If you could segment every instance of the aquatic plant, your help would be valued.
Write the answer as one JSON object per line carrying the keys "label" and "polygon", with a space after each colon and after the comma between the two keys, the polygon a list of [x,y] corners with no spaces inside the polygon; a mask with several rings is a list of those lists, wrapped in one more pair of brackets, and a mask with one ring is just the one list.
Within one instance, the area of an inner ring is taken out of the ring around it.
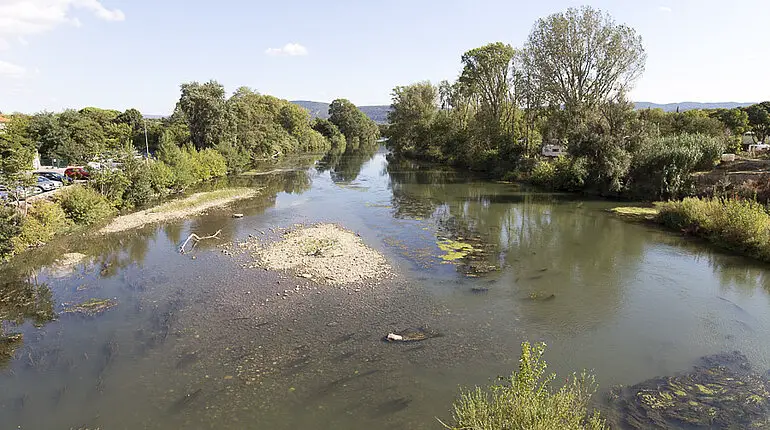
{"label": "aquatic plant", "polygon": [[473,246],[467,243],[449,239],[440,239],[437,243],[438,248],[445,253],[441,257],[442,260],[447,261],[454,261],[462,259],[475,250]]}
{"label": "aquatic plant", "polygon": [[651,379],[630,387],[619,387],[612,390],[611,397],[623,419],[623,425],[635,429],[704,428],[767,428],[770,405],[770,384],[765,377],[754,372],[745,356],[738,352],[732,352],[703,357],[698,366],[688,373]]}
{"label": "aquatic plant", "polygon": [[557,375],[546,373],[547,364],[542,358],[546,345],[523,342],[519,368],[509,378],[500,378],[500,382],[486,389],[478,388],[461,392],[459,399],[454,403],[453,425],[444,424],[446,428],[456,430],[464,429],[483,430],[518,429],[526,430],[575,429],[604,429],[608,428],[604,420],[597,411],[588,412],[588,403],[596,388],[594,377],[584,371],[581,375],[573,374],[561,388],[555,389],[551,386]]}
{"label": "aquatic plant", "polygon": [[654,221],[659,213],[658,209],[654,207],[618,207],[607,210],[612,214],[629,221],[644,222]]}
{"label": "aquatic plant", "polygon": [[97,299],[93,298],[85,301],[85,302],[72,306],[67,307],[64,311],[66,313],[78,313],[87,316],[96,316],[116,306],[117,302],[110,299]]}

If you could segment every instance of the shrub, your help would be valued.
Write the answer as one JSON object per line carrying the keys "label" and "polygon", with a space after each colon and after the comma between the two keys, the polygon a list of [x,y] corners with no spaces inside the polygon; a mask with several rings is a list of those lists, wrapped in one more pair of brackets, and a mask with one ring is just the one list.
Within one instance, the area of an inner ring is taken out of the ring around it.
{"label": "shrub", "polygon": [[765,261],[770,261],[770,215],[761,203],[751,200],[708,198],[704,199],[694,198],[686,198],[680,202],[669,202],[660,204],[660,212],[658,216],[658,221],[671,228],[703,237],[719,245]]}
{"label": "shrub", "polygon": [[581,158],[559,157],[554,161],[555,174],[554,179],[554,187],[559,190],[572,192],[581,191],[585,186],[585,182],[588,175],[585,159]]}
{"label": "shrub", "polygon": [[542,358],[544,351],[544,344],[531,345],[526,341],[522,346],[519,368],[508,378],[486,390],[477,387],[473,390],[462,392],[459,399],[454,403],[453,425],[446,427],[452,429],[496,430],[503,429],[567,429],[608,429],[605,422],[596,411],[590,414],[587,409],[589,400],[596,389],[594,378],[584,372],[580,376],[573,374],[561,389],[555,390],[550,385],[556,378],[556,374],[546,374],[547,363]]}
{"label": "shrub", "polygon": [[90,225],[111,215],[114,213],[114,209],[106,198],[91,188],[77,185],[66,188],[56,196],[56,200],[69,218],[77,224],[86,225]]}
{"label": "shrub", "polygon": [[16,253],[22,252],[28,248],[40,245],[49,241],[58,233],[70,227],[72,223],[67,217],[62,207],[57,204],[44,200],[37,200],[31,206],[24,221],[19,235],[13,239],[14,251]]}
{"label": "shrub", "polygon": [[12,207],[8,206],[0,205],[0,260],[3,260],[12,255],[14,247],[13,239],[21,233],[23,221],[20,213]]}
{"label": "shrub", "polygon": [[88,185],[106,198],[113,206],[118,207],[123,206],[123,201],[124,193],[131,183],[131,178],[121,169],[102,168],[104,169],[91,170]]}
{"label": "shrub", "polygon": [[719,159],[725,148],[725,141],[721,138],[698,135],[682,134],[684,135],[645,139],[634,153],[630,175],[630,186],[632,195],[644,198],[678,198],[691,194],[694,188],[691,173],[700,170],[707,170],[713,168],[715,161]]}
{"label": "shrub", "polygon": [[538,161],[531,170],[530,181],[534,184],[548,189],[573,192],[579,191],[583,189],[585,185],[586,178],[588,174],[584,158],[563,157],[559,157],[551,161]]}
{"label": "shrub", "polygon": [[248,153],[242,147],[234,145],[228,141],[229,142],[221,142],[214,148],[225,158],[228,172],[232,174],[238,174],[246,170],[250,163],[250,158]]}
{"label": "shrub", "polygon": [[167,193],[169,188],[174,184],[174,172],[168,165],[161,161],[152,161],[148,163],[146,170],[145,175],[148,178],[153,191],[157,194],[162,194]]}
{"label": "shrub", "polygon": [[196,182],[205,181],[217,177],[223,176],[227,174],[227,164],[225,159],[220,153],[213,149],[207,148],[196,152],[194,148],[188,148],[189,153],[193,161],[194,161]]}
{"label": "shrub", "polygon": [[538,161],[531,170],[530,181],[534,184],[541,187],[549,189],[555,189],[555,183],[556,169],[555,164],[547,161]]}

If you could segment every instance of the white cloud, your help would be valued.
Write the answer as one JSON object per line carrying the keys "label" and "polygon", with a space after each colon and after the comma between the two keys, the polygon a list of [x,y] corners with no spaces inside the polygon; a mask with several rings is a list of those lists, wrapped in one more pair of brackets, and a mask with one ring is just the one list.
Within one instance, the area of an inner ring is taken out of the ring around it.
{"label": "white cloud", "polygon": [[20,37],[44,33],[52,30],[61,25],[67,25],[80,26],[80,20],[74,15],[77,10],[87,11],[100,19],[107,21],[123,21],[126,17],[120,9],[108,9],[98,0],[0,0],[0,37],[7,45],[11,39],[18,41]]}
{"label": "white cloud", "polygon": [[667,6],[660,6],[659,5],[658,10],[665,13],[670,13],[672,12],[672,8]]}
{"label": "white cloud", "polygon": [[0,60],[0,77],[11,78],[21,78],[26,75],[27,71],[24,67],[11,63]]}
{"label": "white cloud", "polygon": [[281,48],[269,48],[264,52],[268,55],[273,56],[303,56],[308,55],[308,51],[306,47],[296,43],[288,43]]}

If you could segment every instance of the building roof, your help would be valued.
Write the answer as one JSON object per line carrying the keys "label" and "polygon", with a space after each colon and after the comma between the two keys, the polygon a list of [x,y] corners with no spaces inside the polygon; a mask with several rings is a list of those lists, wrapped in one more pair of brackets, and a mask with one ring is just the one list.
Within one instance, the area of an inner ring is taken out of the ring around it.
{"label": "building roof", "polygon": [[10,118],[6,117],[2,115],[0,115],[0,123],[5,123],[10,121]]}

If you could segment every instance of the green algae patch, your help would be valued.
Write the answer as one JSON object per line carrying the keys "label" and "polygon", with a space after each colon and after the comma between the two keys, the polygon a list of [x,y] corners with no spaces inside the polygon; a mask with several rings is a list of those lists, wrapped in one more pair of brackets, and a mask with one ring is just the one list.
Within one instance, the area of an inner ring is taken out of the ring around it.
{"label": "green algae patch", "polygon": [[449,262],[460,260],[464,258],[476,250],[471,244],[449,239],[441,239],[436,243],[439,249],[445,253],[439,257],[443,260]]}
{"label": "green algae patch", "polygon": [[628,221],[639,222],[654,222],[659,212],[659,209],[652,207],[615,207],[617,208],[608,209],[608,212],[618,217]]}
{"label": "green algae patch", "polygon": [[97,316],[118,305],[115,300],[107,299],[99,299],[93,298],[79,304],[65,307],[64,313],[74,313],[92,317]]}
{"label": "green algae patch", "polygon": [[637,429],[721,428],[770,428],[768,417],[770,410],[770,382],[763,376],[753,372],[745,356],[736,352],[703,357],[690,373],[654,378],[633,386],[613,389],[612,397],[623,421],[622,427]]}

